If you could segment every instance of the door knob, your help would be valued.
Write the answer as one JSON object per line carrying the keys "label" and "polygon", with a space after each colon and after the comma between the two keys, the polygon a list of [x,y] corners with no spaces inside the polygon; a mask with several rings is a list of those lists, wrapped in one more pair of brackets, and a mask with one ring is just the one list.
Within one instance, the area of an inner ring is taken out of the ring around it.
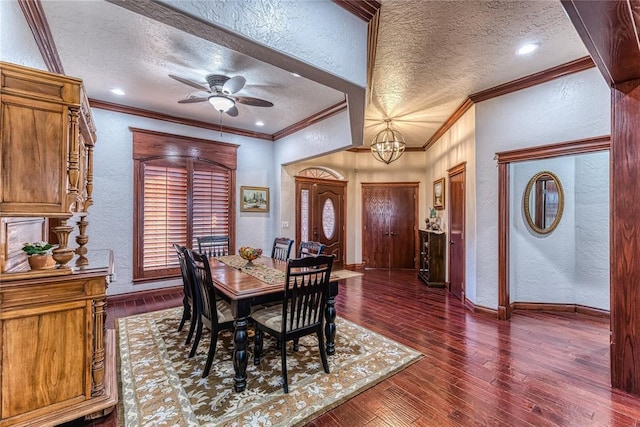
{"label": "door knob", "polygon": [[449,243],[451,245],[455,244],[454,243],[454,242],[450,240]]}

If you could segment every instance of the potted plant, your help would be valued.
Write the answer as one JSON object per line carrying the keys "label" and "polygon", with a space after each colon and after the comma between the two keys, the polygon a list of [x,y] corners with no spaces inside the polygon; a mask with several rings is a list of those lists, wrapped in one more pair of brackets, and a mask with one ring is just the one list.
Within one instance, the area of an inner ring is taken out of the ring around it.
{"label": "potted plant", "polygon": [[53,245],[43,241],[38,242],[28,243],[23,244],[22,250],[27,254],[30,267],[33,270],[51,269],[55,267],[56,263],[52,256],[52,251]]}

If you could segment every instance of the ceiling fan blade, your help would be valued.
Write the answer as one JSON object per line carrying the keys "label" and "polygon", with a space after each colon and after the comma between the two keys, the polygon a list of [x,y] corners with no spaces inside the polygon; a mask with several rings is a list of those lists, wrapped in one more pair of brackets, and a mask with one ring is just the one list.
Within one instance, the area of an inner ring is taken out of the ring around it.
{"label": "ceiling fan blade", "polygon": [[235,105],[229,109],[226,113],[230,116],[233,117],[237,117],[238,115],[238,110],[236,106]]}
{"label": "ceiling fan blade", "polygon": [[170,75],[168,76],[182,83],[197,89],[207,92],[211,93],[211,90],[207,87],[198,83],[183,78],[175,75]]}
{"label": "ceiling fan blade", "polygon": [[237,92],[243,88],[246,82],[245,78],[241,76],[236,76],[231,78],[225,82],[222,88],[222,92],[226,94],[232,94]]}
{"label": "ceiling fan blade", "polygon": [[268,101],[262,99],[251,97],[235,97],[236,102],[243,104],[252,106],[265,107],[272,107],[274,104]]}
{"label": "ceiling fan blade", "polygon": [[183,104],[194,103],[203,102],[208,101],[209,97],[191,97],[189,98],[180,100],[177,102]]}

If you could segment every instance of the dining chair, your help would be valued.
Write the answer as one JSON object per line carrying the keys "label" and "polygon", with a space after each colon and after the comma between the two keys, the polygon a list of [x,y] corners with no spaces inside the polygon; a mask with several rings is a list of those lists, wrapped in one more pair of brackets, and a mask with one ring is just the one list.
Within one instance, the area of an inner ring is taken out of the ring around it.
{"label": "dining chair", "polygon": [[289,258],[292,246],[293,246],[294,240],[288,238],[282,237],[274,238],[274,242],[271,257],[272,258],[284,261],[288,260]]}
{"label": "dining chair", "polygon": [[181,331],[186,321],[189,320],[190,322],[189,330],[185,344],[187,346],[190,342],[197,323],[197,317],[196,308],[194,304],[193,291],[194,286],[191,274],[189,272],[185,257],[186,255],[187,248],[176,243],[172,243],[173,246],[176,251],[178,257],[181,273],[183,285],[183,310],[182,317],[177,331]]}
{"label": "dining chair", "polygon": [[325,245],[318,242],[312,241],[307,241],[305,242],[301,242],[299,246],[298,257],[299,258],[307,257],[312,256],[316,256],[323,253]]}
{"label": "dining chair", "polygon": [[230,253],[230,243],[229,236],[225,235],[223,236],[205,236],[197,237],[198,248],[198,252],[209,257],[215,257],[229,255]]}
{"label": "dining chair", "polygon": [[216,291],[214,287],[207,255],[187,250],[186,253],[186,259],[195,287],[194,297],[199,317],[197,324],[196,334],[189,358],[195,355],[202,333],[203,324],[211,331],[211,337],[207,359],[202,376],[204,378],[208,376],[216,350],[218,333],[223,330],[234,330],[234,320],[229,303],[221,299],[216,300]]}
{"label": "dining chair", "polygon": [[265,332],[276,338],[280,346],[283,384],[284,392],[288,394],[288,381],[286,359],[286,351],[287,341],[295,340],[301,337],[315,333],[317,337],[321,360],[325,372],[330,373],[324,343],[323,331],[325,306],[329,291],[329,282],[334,256],[319,255],[317,256],[288,260],[284,293],[282,304],[275,305],[254,311],[251,315],[254,322],[255,333],[254,340],[254,364],[259,365],[263,346],[263,333]]}

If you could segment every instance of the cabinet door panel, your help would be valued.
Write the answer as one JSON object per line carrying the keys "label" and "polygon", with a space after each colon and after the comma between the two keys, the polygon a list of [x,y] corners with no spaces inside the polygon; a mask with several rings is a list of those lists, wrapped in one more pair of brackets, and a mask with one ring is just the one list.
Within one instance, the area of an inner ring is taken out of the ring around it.
{"label": "cabinet door panel", "polygon": [[[2,360],[2,418],[8,418],[34,410],[67,401],[75,402],[78,397],[87,396],[87,380],[84,367],[87,363],[87,350],[88,346],[86,329],[88,321],[85,315],[87,308],[83,305],[76,308],[37,314],[4,320],[2,324],[2,334],[4,338]],[[22,331],[31,331],[28,335]]]}
{"label": "cabinet door panel", "polygon": [[68,112],[66,107],[56,104],[31,101],[26,105],[20,105],[8,96],[2,98],[2,123],[12,123],[12,126],[3,126],[0,143],[2,174],[2,187],[0,195],[0,211],[5,212],[32,210],[43,214],[64,212],[66,181],[68,136],[66,132],[68,119]]}

